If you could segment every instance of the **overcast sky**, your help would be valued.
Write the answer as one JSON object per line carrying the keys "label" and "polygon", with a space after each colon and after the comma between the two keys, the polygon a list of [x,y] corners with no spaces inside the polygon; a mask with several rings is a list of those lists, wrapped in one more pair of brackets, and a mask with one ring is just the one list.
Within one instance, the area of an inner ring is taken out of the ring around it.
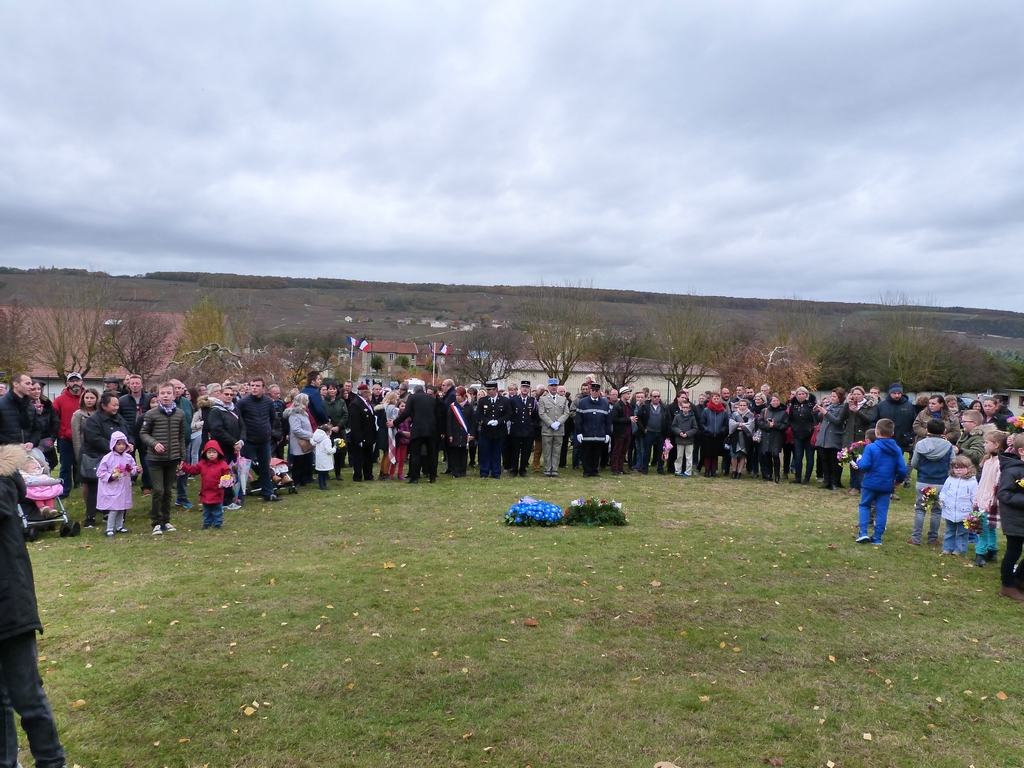
{"label": "overcast sky", "polygon": [[891,289],[932,303],[1021,310],[1024,216],[1024,2],[1003,2],[615,2],[182,2],[100,2],[0,3],[0,263],[18,266],[82,266],[123,274],[178,270],[482,284],[592,281],[595,286],[722,295],[868,301]]}

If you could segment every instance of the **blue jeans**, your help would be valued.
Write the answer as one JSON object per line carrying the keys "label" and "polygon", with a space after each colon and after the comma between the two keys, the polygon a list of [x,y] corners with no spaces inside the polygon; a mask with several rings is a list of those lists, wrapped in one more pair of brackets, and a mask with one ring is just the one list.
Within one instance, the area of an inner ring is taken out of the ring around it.
{"label": "blue jeans", "polygon": [[967,533],[964,522],[953,522],[947,519],[945,522],[945,531],[942,550],[945,553],[966,554],[968,547],[968,542]]}
{"label": "blue jeans", "polygon": [[653,449],[658,471],[664,471],[664,462],[661,447],[662,442],[661,433],[646,432],[644,436],[642,461],[639,464],[642,471],[646,472],[648,467],[652,464],[652,458],[651,454]]}
{"label": "blue jeans", "polygon": [[861,537],[868,535],[868,530],[872,504],[876,509],[874,534],[870,542],[877,544],[881,544],[882,537],[885,532],[890,501],[891,490],[883,491],[877,491],[863,488],[859,508],[859,529]]}
{"label": "blue jeans", "polygon": [[0,728],[0,768],[13,768],[17,765],[18,743],[14,713],[19,713],[34,760],[39,768],[57,768],[65,765],[67,758],[58,736],[55,720],[38,671],[38,652],[34,630],[0,641],[0,705],[3,709],[4,722]]}
{"label": "blue jeans", "polygon": [[241,452],[243,457],[252,460],[258,469],[258,476],[263,498],[267,501],[274,494],[273,477],[270,467],[270,463],[272,448],[269,441],[264,443],[248,444],[244,445]]}
{"label": "blue jeans", "polygon": [[64,438],[58,438],[56,445],[58,453],[60,466],[59,473],[59,477],[64,489],[63,493],[63,497],[67,497],[70,493],[73,487],[76,472],[74,471],[75,461],[74,447],[72,440]]}
{"label": "blue jeans", "polygon": [[805,458],[806,460],[806,467],[803,472],[803,480],[808,483],[814,469],[814,450],[811,444],[811,439],[809,438],[794,438],[793,449],[793,470],[795,474],[795,479],[799,480],[801,477],[801,470]]}
{"label": "blue jeans", "polygon": [[203,503],[203,524],[204,528],[210,526],[221,527],[223,523],[223,504],[209,504]]}
{"label": "blue jeans", "polygon": [[479,442],[479,470],[481,478],[489,476],[500,479],[502,466],[501,466],[504,438],[490,438],[480,437]]}
{"label": "blue jeans", "polygon": [[862,471],[861,471],[850,466],[849,468],[850,476],[849,481],[851,489],[860,490],[862,487]]}

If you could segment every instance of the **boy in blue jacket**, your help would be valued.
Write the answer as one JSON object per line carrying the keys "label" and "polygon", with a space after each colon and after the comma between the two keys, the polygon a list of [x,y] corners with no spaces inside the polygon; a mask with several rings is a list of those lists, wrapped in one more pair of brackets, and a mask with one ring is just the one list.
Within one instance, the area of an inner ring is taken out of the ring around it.
{"label": "boy in blue jacket", "polygon": [[[859,535],[855,542],[881,545],[886,526],[890,499],[895,487],[907,479],[908,473],[902,450],[893,438],[895,430],[894,423],[889,419],[880,419],[875,426],[877,440],[866,447],[854,466],[862,472],[862,494],[859,509]],[[874,537],[868,535],[870,513],[873,504],[876,510]]]}

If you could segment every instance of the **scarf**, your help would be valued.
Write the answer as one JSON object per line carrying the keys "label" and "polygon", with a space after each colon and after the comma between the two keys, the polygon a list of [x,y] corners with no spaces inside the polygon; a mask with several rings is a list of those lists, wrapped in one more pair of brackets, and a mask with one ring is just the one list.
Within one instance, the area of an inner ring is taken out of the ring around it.
{"label": "scarf", "polygon": [[176,410],[177,406],[173,401],[170,405],[166,407],[158,402],[157,405],[165,414],[170,415]]}
{"label": "scarf", "polygon": [[720,403],[716,403],[713,401],[708,401],[705,406],[716,413],[724,412],[725,408],[724,404]]}

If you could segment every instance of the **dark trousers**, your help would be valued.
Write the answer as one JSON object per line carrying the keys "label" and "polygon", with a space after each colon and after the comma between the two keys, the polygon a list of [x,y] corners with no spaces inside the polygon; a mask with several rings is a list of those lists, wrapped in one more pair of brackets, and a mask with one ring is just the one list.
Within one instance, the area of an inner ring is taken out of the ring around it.
{"label": "dark trousers", "polygon": [[58,736],[54,715],[44,690],[38,668],[39,660],[34,630],[0,641],[0,705],[3,709],[4,722],[0,727],[0,760],[13,767],[17,764],[18,742],[14,712],[20,716],[35,763],[42,768],[57,768],[65,765],[67,758]]}
{"label": "dark trousers", "polygon": [[450,471],[453,477],[465,477],[467,469],[467,460],[470,449],[463,447],[457,447],[449,446],[447,450],[448,454],[449,466]]}
{"label": "dark trousers", "polygon": [[176,464],[169,462],[154,462],[150,463],[150,475],[152,482],[152,489],[150,519],[151,525],[164,525],[170,523],[170,509],[172,505],[172,499],[176,486]]}
{"label": "dark trousers", "polygon": [[601,458],[606,452],[606,443],[603,441],[588,441],[584,440],[580,447],[581,461],[584,477],[598,477],[599,473]]}
{"label": "dark trousers", "polygon": [[622,472],[627,451],[631,442],[631,436],[627,435],[622,437],[613,437],[612,444],[612,450],[610,462],[610,468],[612,472]]}
{"label": "dark trousers", "polygon": [[823,470],[823,485],[826,487],[839,487],[840,481],[842,470],[837,457],[837,449],[831,448],[820,448],[819,463]]}
{"label": "dark trousers", "polygon": [[[362,446],[356,445],[349,446],[349,459],[353,469],[353,479],[356,481],[369,480],[373,480],[373,465],[375,450],[375,444],[367,440],[367,444]],[[312,453],[309,458],[312,460]]]}
{"label": "dark trousers", "polygon": [[56,442],[60,466],[59,477],[64,489],[63,495],[66,497],[71,491],[77,479],[77,469],[74,452],[74,448],[72,440],[64,438],[59,438]]}
{"label": "dark trousers", "polygon": [[436,480],[437,464],[437,444],[433,437],[427,436],[411,438],[409,446],[409,461],[410,467],[409,480],[419,480],[422,474],[432,480]]}
{"label": "dark trousers", "polygon": [[479,469],[481,478],[489,476],[496,478],[501,477],[501,464],[504,440],[503,438],[493,438],[481,437],[479,440]]}
{"label": "dark trousers", "polygon": [[[812,446],[810,437],[805,438],[794,438],[793,451],[793,460],[795,475],[795,479],[802,479],[808,483],[814,468],[814,450]],[[806,466],[803,465],[806,458]]]}
{"label": "dark trousers", "polygon": [[644,437],[643,455],[641,465],[642,471],[646,473],[648,468],[652,463],[656,463],[659,472],[664,471],[664,460],[662,457],[662,441],[661,433],[647,432]]}
{"label": "dark trousers", "polygon": [[525,437],[514,436],[509,438],[511,445],[511,465],[508,469],[513,473],[518,472],[522,477],[526,475],[534,445],[534,440],[533,436]]}
{"label": "dark trousers", "polygon": [[1007,535],[1006,538],[1006,549],[1001,564],[1001,569],[1000,573],[1002,586],[1007,587],[1015,587],[1015,579],[1021,577],[1016,575],[1018,570],[1017,563],[1024,549],[1024,537]]}
{"label": "dark trousers", "polygon": [[243,447],[241,453],[244,458],[250,459],[257,468],[259,481],[262,495],[265,500],[270,498],[274,494],[273,475],[270,466],[272,447],[269,441],[268,442],[252,444],[246,443]]}
{"label": "dark trousers", "polygon": [[137,451],[138,458],[137,462],[141,469],[141,481],[143,489],[152,489],[153,485],[150,470],[148,457],[146,453],[139,451]]}
{"label": "dark trousers", "polygon": [[345,465],[345,453],[347,450],[347,444],[345,448],[337,448],[334,457],[334,469],[335,479],[340,480],[341,478],[341,472]]}
{"label": "dark trousers", "polygon": [[474,466],[476,463],[477,450],[477,446],[476,442],[472,442],[468,447],[468,454],[469,466]]}
{"label": "dark trousers", "polygon": [[95,522],[97,511],[97,502],[98,480],[84,480],[82,484],[85,502],[85,522]]}
{"label": "dark trousers", "polygon": [[517,450],[517,445],[515,438],[509,437],[503,441],[502,456],[502,466],[506,471],[513,472],[516,470],[517,459],[518,455]]}
{"label": "dark trousers", "polygon": [[571,430],[567,427],[565,433],[562,438],[558,464],[559,468],[566,468],[567,464]]}
{"label": "dark trousers", "polygon": [[781,476],[782,461],[779,453],[771,453],[764,451],[762,452],[761,473],[762,479],[769,480]]}

